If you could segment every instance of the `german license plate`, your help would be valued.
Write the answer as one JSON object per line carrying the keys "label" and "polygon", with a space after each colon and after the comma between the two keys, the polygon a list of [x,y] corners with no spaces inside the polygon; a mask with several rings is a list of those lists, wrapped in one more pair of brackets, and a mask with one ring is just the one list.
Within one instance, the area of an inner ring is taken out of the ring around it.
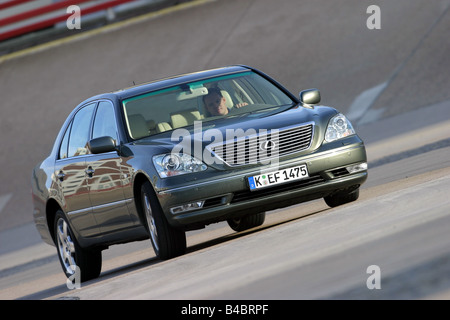
{"label": "german license plate", "polygon": [[308,171],[306,165],[301,165],[299,166],[285,169],[253,176],[248,178],[250,190],[254,190],[279,184],[292,181],[303,179],[308,177]]}

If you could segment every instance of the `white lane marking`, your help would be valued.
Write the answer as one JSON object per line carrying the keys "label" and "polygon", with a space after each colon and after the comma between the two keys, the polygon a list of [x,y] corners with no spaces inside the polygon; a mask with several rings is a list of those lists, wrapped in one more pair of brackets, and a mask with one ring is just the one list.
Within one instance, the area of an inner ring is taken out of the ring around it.
{"label": "white lane marking", "polygon": [[12,193],[11,193],[4,195],[0,196],[0,213],[1,213],[3,209],[11,198],[12,197]]}
{"label": "white lane marking", "polygon": [[351,122],[356,122],[363,118],[370,109],[374,102],[385,89],[388,84],[388,80],[376,86],[371,88],[364,91],[355,98],[348,111],[346,115]]}

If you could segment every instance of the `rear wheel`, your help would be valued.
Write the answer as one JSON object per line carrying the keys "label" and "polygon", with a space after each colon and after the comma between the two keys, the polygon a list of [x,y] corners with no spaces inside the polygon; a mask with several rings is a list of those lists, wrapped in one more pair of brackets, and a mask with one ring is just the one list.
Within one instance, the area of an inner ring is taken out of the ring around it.
{"label": "rear wheel", "polygon": [[323,198],[328,206],[333,207],[339,206],[356,200],[359,198],[359,189],[357,189],[349,193],[349,192],[346,191],[340,192]]}
{"label": "rear wheel", "polygon": [[102,264],[101,250],[90,250],[80,247],[76,240],[63,212],[60,210],[56,213],[54,226],[55,242],[57,249],[59,260],[66,276],[72,280],[80,279],[81,282],[87,281],[96,278],[100,275]]}
{"label": "rear wheel", "polygon": [[238,232],[253,228],[259,226],[263,224],[265,220],[265,212],[261,212],[263,213],[258,213],[245,216],[244,217],[228,219],[227,222],[228,224],[233,230]]}
{"label": "rear wheel", "polygon": [[146,226],[149,233],[151,242],[157,257],[161,259],[169,259],[184,254],[186,250],[186,236],[184,231],[174,228],[170,225],[165,217],[157,198],[149,182],[147,181],[141,186],[141,194],[142,208],[145,215],[147,225]]}

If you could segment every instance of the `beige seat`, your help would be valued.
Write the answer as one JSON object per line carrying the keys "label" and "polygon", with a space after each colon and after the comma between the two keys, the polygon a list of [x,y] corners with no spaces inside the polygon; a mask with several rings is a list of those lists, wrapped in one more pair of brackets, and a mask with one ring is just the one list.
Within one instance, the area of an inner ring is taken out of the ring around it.
{"label": "beige seat", "polygon": [[202,118],[199,111],[194,109],[190,110],[189,110],[170,115],[172,116],[171,117],[172,126],[174,129],[177,128],[182,127],[194,124],[194,121],[201,120]]}
{"label": "beige seat", "polygon": [[136,114],[128,116],[128,121],[131,137],[134,139],[139,139],[144,137],[149,136],[150,133],[149,128],[145,119],[141,114]]}
{"label": "beige seat", "polygon": [[156,128],[156,132],[158,133],[165,132],[165,131],[172,130],[172,129],[171,125],[167,122],[161,122],[157,124]]}
{"label": "beige seat", "polygon": [[227,91],[223,90],[221,90],[221,93],[223,97],[224,97],[226,101],[225,103],[228,109],[234,108],[233,107],[234,105],[232,99],[230,95]]}

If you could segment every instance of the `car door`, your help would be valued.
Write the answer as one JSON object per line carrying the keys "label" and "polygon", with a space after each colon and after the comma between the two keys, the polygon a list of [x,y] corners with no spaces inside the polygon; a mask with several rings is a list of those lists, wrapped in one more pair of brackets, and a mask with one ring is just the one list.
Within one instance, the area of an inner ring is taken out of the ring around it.
{"label": "car door", "polygon": [[80,109],[75,115],[67,129],[61,143],[60,148],[59,156],[55,163],[55,177],[58,191],[63,205],[63,209],[72,225],[75,231],[83,237],[91,237],[99,234],[100,230],[93,215],[92,208],[89,196],[89,187],[86,178],[86,159],[88,152],[86,145],[89,137],[89,131],[94,110],[96,103],[92,103]]}
{"label": "car door", "polygon": [[[126,200],[124,194],[124,178],[122,172],[122,159],[116,151],[99,154],[92,154],[87,157],[86,168],[88,173],[87,178],[89,189],[90,200],[95,218],[103,234],[126,228],[132,225],[132,221],[128,211],[127,202],[132,200]],[[96,138],[106,136],[110,136],[118,143],[118,136],[117,123],[113,104],[109,101],[100,101],[98,105],[93,124],[92,134],[92,138]]]}

